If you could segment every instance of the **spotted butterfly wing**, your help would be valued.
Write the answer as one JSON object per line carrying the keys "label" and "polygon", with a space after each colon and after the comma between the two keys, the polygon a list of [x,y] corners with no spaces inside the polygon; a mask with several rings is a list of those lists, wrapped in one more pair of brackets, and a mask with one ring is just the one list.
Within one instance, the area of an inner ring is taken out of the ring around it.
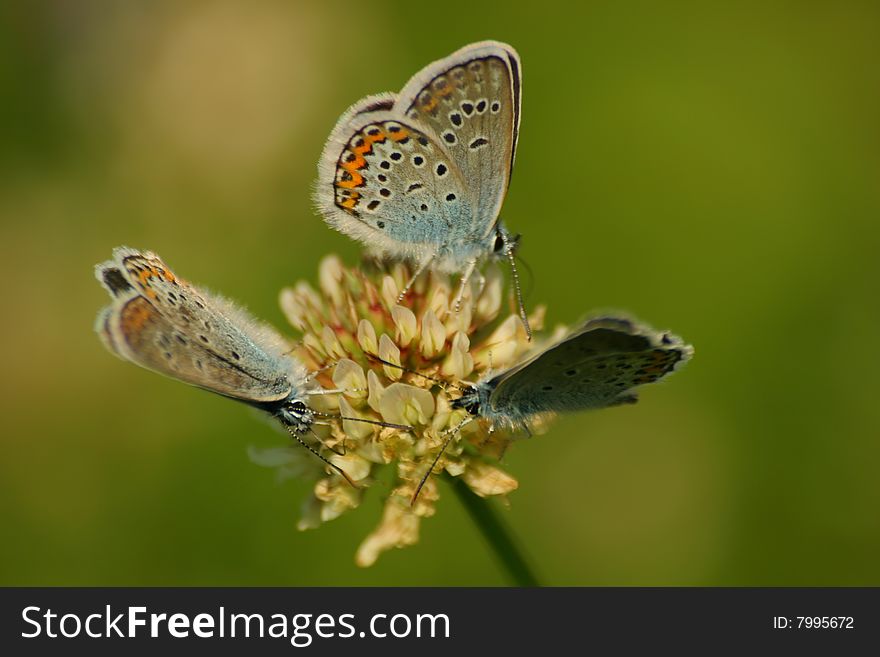
{"label": "spotted butterfly wing", "polygon": [[518,417],[526,417],[537,413],[572,411],[601,408],[636,401],[635,387],[659,380],[691,357],[693,350],[677,337],[667,333],[661,333],[627,319],[611,317],[592,319],[564,339],[530,359],[488,381],[488,385],[494,388],[489,397],[489,404],[493,412]]}
{"label": "spotted butterfly wing", "polygon": [[508,188],[514,162],[519,128],[521,101],[521,64],[518,54],[511,46],[498,42],[486,41],[469,45],[446,58],[430,65],[415,75],[400,93],[395,108],[409,118],[429,127],[440,143],[444,145],[458,169],[469,183],[474,209],[471,220],[483,236],[488,235],[494,225]]}
{"label": "spotted butterfly wing", "polygon": [[[442,146],[429,136],[423,128],[368,98],[355,105],[341,118],[325,149],[316,199],[332,226],[381,252],[404,258],[419,258],[423,249],[458,237],[457,229],[468,225],[472,212],[466,182]],[[327,203],[327,187],[332,187],[332,203]]]}
{"label": "spotted butterfly wing", "polygon": [[495,42],[476,43],[428,66],[411,79],[399,96],[387,94],[365,98],[344,113],[331,134],[321,159],[315,200],[330,225],[386,255],[418,260],[429,253],[439,253],[438,266],[450,271],[459,270],[465,262],[486,253],[485,238],[493,228],[508,185],[515,150],[519,119],[520,66],[518,57],[511,47]]}
{"label": "spotted butterfly wing", "polygon": [[290,372],[280,367],[278,357],[283,348],[281,339],[269,329],[259,325],[225,300],[204,293],[178,278],[155,254],[123,248],[114,250],[114,259],[97,266],[95,275],[113,297],[113,304],[102,311],[98,318],[96,329],[107,347],[118,356],[146,368],[222,395],[250,402],[269,402],[286,398],[291,392],[291,375],[296,367],[290,360]]}

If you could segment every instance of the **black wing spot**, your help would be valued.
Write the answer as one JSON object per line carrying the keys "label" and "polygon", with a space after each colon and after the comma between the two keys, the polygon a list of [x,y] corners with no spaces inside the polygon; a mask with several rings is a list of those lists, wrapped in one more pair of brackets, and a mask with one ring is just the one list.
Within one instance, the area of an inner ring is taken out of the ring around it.
{"label": "black wing spot", "polygon": [[428,140],[424,135],[420,135],[417,139],[418,143],[422,146],[424,147],[428,146]]}
{"label": "black wing spot", "polygon": [[395,161],[399,161],[402,157],[401,153],[396,151],[391,153],[390,158]]}
{"label": "black wing spot", "polygon": [[419,167],[421,167],[424,163],[424,158],[420,155],[415,155],[412,160],[414,166]]}
{"label": "black wing spot", "polygon": [[466,116],[470,116],[474,110],[474,105],[469,102],[462,102],[461,105],[462,110]]}
{"label": "black wing spot", "polygon": [[463,121],[460,113],[456,112],[452,112],[449,116],[451,123],[456,127],[460,127]]}
{"label": "black wing spot", "polygon": [[387,188],[381,188],[379,192],[381,196],[387,198],[391,196],[391,191]]}
{"label": "black wing spot", "polygon": [[231,353],[232,357],[236,360],[240,360],[241,358],[241,357],[237,352],[233,350]]}
{"label": "black wing spot", "polygon": [[482,137],[478,137],[472,141],[469,145],[469,149],[476,149],[487,144],[488,144],[488,140]]}
{"label": "black wing spot", "polygon": [[485,111],[487,104],[485,100],[479,100],[476,105],[476,109],[477,113],[482,113]]}
{"label": "black wing spot", "polygon": [[565,372],[565,375],[571,377],[571,376],[575,376],[578,373],[576,369],[570,369]]}
{"label": "black wing spot", "polygon": [[405,193],[409,193],[417,190],[422,188],[424,186],[420,183],[414,183],[410,184]]}
{"label": "black wing spot", "polygon": [[209,341],[208,338],[204,335],[199,334],[201,335],[198,336],[201,341],[206,344],[210,342]]}
{"label": "black wing spot", "polygon": [[374,200],[369,202],[367,206],[368,210],[374,211],[380,204],[380,200]]}
{"label": "black wing spot", "polygon": [[500,104],[498,101],[494,101],[491,105],[490,109],[492,113],[497,113],[500,109]]}
{"label": "black wing spot", "polygon": [[382,160],[384,161],[381,161],[379,166],[383,169],[387,170],[390,169],[390,164],[391,163],[386,160]]}
{"label": "black wing spot", "polygon": [[439,163],[436,168],[436,172],[437,176],[441,177],[445,175],[447,172],[447,168],[443,163]]}
{"label": "black wing spot", "polygon": [[386,182],[387,180],[387,176],[384,174],[379,174],[377,177],[378,181],[381,182]]}
{"label": "black wing spot", "polygon": [[451,202],[455,200],[456,199],[456,195],[453,193],[451,193],[446,196],[446,201]]}
{"label": "black wing spot", "polygon": [[382,221],[377,221],[377,227],[381,229],[384,229],[385,225],[386,224]]}
{"label": "black wing spot", "polygon": [[422,203],[420,206],[420,210],[423,211],[423,212],[428,210],[428,206],[426,204]]}
{"label": "black wing spot", "polygon": [[447,143],[451,144],[455,144],[456,142],[456,137],[454,133],[450,131],[446,131],[448,132],[443,133],[443,138]]}

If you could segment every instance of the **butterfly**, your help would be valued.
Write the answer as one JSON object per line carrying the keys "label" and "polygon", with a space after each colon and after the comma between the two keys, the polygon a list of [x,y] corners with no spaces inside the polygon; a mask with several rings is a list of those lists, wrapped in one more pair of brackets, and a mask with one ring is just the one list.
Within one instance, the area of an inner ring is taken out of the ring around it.
{"label": "butterfly", "polygon": [[659,380],[689,360],[694,349],[672,333],[656,331],[645,325],[620,317],[602,317],[590,320],[564,338],[517,365],[470,386],[462,396],[452,401],[452,407],[467,410],[470,415],[466,420],[481,418],[496,426],[514,430],[526,428],[529,421],[542,414],[586,410],[636,403],[638,399],[636,388]]}
{"label": "butterfly", "polygon": [[[155,253],[124,247],[114,248],[113,259],[95,266],[96,277],[111,296],[113,302],[99,313],[95,328],[104,345],[118,357],[150,370],[265,411],[276,418],[296,441],[354,484],[345,473],[302,439],[321,418],[338,418],[311,408],[307,400],[310,396],[330,392],[311,385],[305,366],[289,353],[290,349],[282,337],[224,298],[206,292],[177,277]],[[339,417],[407,430],[407,427],[363,419]]]}
{"label": "butterfly", "polygon": [[354,104],[339,119],[324,148],[319,164],[314,199],[329,226],[358,240],[380,256],[412,261],[416,268],[400,295],[401,301],[418,276],[427,269],[463,275],[453,306],[457,311],[468,283],[474,272],[484,282],[477,266],[487,258],[506,258],[511,264],[520,317],[530,339],[531,333],[523,304],[514,255],[520,237],[509,233],[498,217],[512,174],[519,130],[521,99],[521,63],[513,47],[493,40],[470,44],[427,67],[412,77],[399,94],[386,93],[367,97]]}

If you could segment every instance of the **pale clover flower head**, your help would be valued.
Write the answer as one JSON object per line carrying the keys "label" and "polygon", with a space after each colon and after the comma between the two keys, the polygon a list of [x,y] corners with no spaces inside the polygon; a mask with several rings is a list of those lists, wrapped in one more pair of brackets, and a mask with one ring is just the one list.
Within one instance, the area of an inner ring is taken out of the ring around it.
{"label": "pale clover flower head", "polygon": [[[516,363],[531,346],[512,302],[504,303],[502,274],[493,266],[467,288],[458,312],[452,308],[455,291],[447,277],[431,273],[420,276],[400,304],[397,299],[412,272],[405,264],[347,269],[336,256],[327,256],[320,265],[318,291],[304,281],[282,291],[280,301],[284,314],[302,338],[292,352],[313,373],[314,385],[342,392],[310,396],[310,405],[325,413],[410,426],[410,431],[333,418],[314,428],[324,445],[323,453],[358,485],[354,487],[299,446],[251,451],[251,458],[259,464],[277,468],[281,476],[317,477],[312,496],[304,503],[299,529],[313,528],[359,506],[366,494],[379,494],[386,500],[380,525],[361,543],[356,555],[357,565],[370,566],[384,550],[416,544],[421,519],[433,515],[440,495],[435,477],[443,471],[462,480],[479,497],[504,496],[517,488],[518,482],[498,466],[512,436],[502,429],[495,431],[479,420],[467,423],[451,440],[413,503],[413,496],[453,429],[467,417],[466,409],[453,409],[450,402],[461,394],[461,386]],[[545,312],[539,307],[530,316],[531,325],[540,330]]]}

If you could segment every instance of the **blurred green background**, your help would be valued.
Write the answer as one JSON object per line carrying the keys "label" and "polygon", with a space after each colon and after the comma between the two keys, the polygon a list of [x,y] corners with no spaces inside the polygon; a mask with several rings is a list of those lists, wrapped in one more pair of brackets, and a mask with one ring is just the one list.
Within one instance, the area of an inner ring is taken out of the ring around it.
{"label": "blurred green background", "polygon": [[574,321],[591,308],[621,308],[680,334],[697,347],[694,362],[666,384],[645,390],[640,405],[562,418],[547,434],[512,446],[505,465],[521,482],[504,515],[518,532],[543,582],[555,585],[880,585],[880,402],[877,397],[880,258],[880,6],[875,3],[553,3],[397,2],[65,2],[21,3],[0,13],[0,248],[3,324],[0,585],[497,585],[506,580],[448,488],[416,547],[387,554],[370,570],[353,565],[354,549],[380,518],[379,490],[360,509],[311,533],[294,528],[306,483],[276,483],[273,472],[248,462],[246,447],[282,444],[283,438],[247,409],[123,363],[105,352],[92,332],[93,317],[108,299],[91,272],[119,243],[156,250],[182,275],[247,304],[255,314],[283,328],[277,291],[300,278],[315,280],[318,261],[330,251],[356,263],[358,245],[327,228],[310,207],[309,192],[323,143],[340,112],[364,94],[399,89],[417,69],[471,41],[494,37],[515,45],[524,63],[523,121],[515,175],[502,215],[524,238],[521,253],[535,273],[529,304],[548,303],[550,324]]}

